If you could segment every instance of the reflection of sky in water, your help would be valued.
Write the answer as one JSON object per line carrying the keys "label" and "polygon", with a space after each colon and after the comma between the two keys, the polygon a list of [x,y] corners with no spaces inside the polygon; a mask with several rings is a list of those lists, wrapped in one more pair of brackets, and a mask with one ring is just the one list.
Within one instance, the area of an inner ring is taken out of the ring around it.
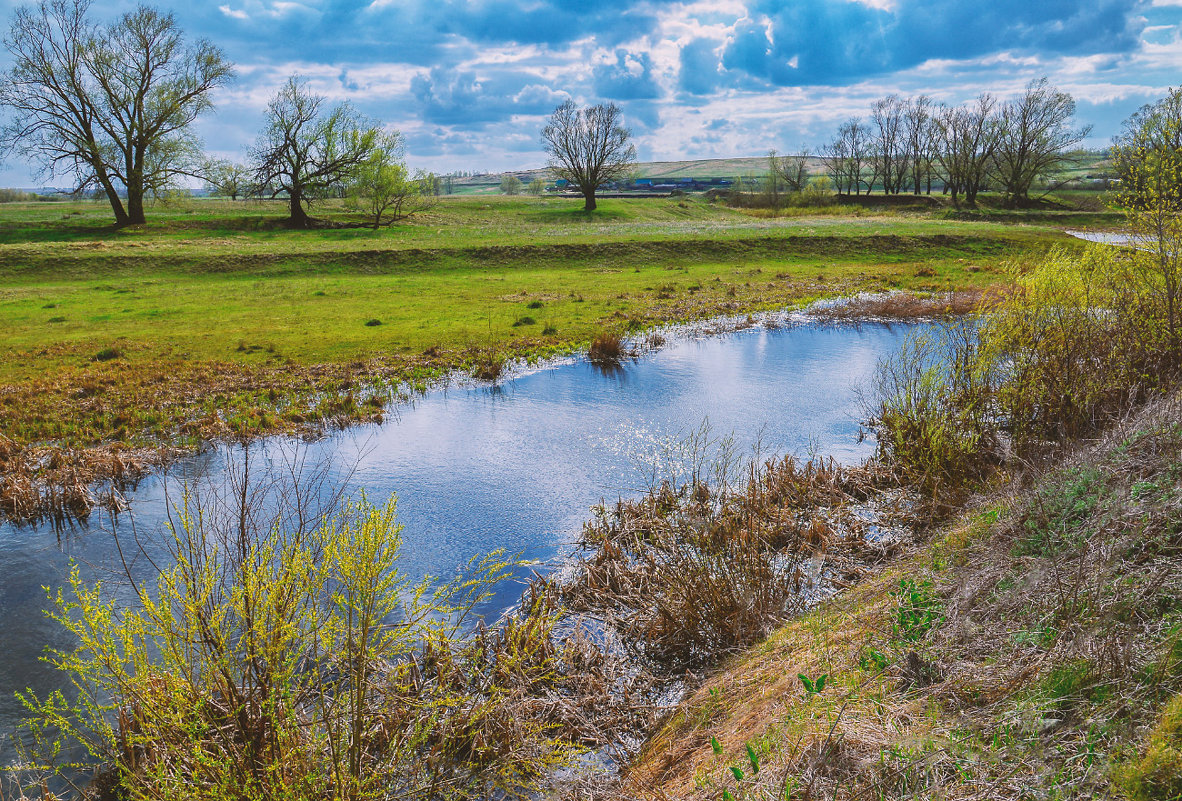
{"label": "reflection of sky in water", "polygon": [[[770,330],[758,328],[719,337],[678,341],[620,370],[605,372],[581,361],[521,376],[495,389],[481,387],[435,392],[398,411],[385,425],[357,427],[308,446],[301,455],[309,461],[330,458],[338,477],[379,503],[396,491],[406,544],[402,568],[415,577],[426,574],[450,576],[469,559],[497,548],[543,561],[565,553],[595,503],[635,493],[656,478],[684,478],[694,459],[686,440],[709,421],[707,454],[715,454],[729,436],[737,456],[750,456],[755,442],[763,442],[765,456],[816,452],[849,463],[871,454],[872,442],[858,443],[860,409],[855,388],[867,383],[879,358],[897,349],[909,327],[866,324],[856,328],[801,326]],[[44,585],[59,584],[73,555],[91,578],[107,574],[118,565],[110,534],[96,520],[59,540],[50,530],[0,526],[0,731],[6,730],[17,707],[11,693],[28,685],[45,690],[60,683],[37,658],[49,641],[65,644],[57,626],[43,619]],[[181,476],[217,485],[225,476],[228,451],[214,450],[178,463],[169,482],[147,479],[132,496],[134,522],[140,533],[159,531],[166,519],[167,497],[177,500]],[[252,447],[256,458],[286,466],[296,449],[291,442],[273,441]],[[507,585],[492,602],[497,610],[514,602],[520,588]],[[124,514],[116,525],[128,537],[133,517]]]}

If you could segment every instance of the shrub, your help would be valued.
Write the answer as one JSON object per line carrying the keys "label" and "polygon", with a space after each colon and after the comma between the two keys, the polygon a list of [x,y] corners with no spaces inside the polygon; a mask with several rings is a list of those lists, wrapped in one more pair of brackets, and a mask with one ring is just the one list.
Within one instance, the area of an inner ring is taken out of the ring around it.
{"label": "shrub", "polygon": [[464,633],[470,613],[514,564],[494,554],[449,583],[414,582],[399,569],[402,540],[393,501],[383,506],[358,503],[318,525],[294,519],[257,527],[245,507],[239,517],[219,517],[186,496],[170,538],[171,565],[164,565],[154,587],[140,586],[138,606],[121,606],[100,585],[88,586],[74,569],[67,590],[54,596],[51,615],[73,635],[75,650],[54,652],[50,660],[71,675],[80,697],[71,703],[60,692],[43,699],[22,695],[31,716],[25,742],[42,753],[28,755],[33,764],[48,765],[63,736],[79,741],[102,765],[112,797],[210,799],[295,798],[464,798],[528,797],[574,754],[543,706],[523,699],[554,680],[553,610],[539,603],[494,630]]}
{"label": "shrub", "polygon": [[1060,444],[1092,433],[1119,419],[1131,402],[1168,385],[1178,377],[1181,358],[1171,346],[1167,310],[1157,293],[1139,283],[1133,273],[1138,258],[1105,246],[1095,246],[1079,252],[1056,249],[1030,271],[1016,276],[1014,290],[974,320],[911,338],[897,355],[881,364],[876,384],[882,403],[873,415],[878,428],[881,453],[933,496],[969,485],[1012,456],[1035,460],[1053,451]]}

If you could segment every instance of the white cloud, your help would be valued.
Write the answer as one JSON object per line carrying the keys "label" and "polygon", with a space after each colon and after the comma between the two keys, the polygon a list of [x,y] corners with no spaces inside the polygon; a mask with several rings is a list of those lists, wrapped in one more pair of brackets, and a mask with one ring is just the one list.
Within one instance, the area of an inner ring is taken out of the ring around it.
{"label": "white cloud", "polygon": [[222,14],[233,19],[244,20],[249,20],[249,15],[243,10],[237,10],[233,9],[228,5],[222,5],[217,8]]}

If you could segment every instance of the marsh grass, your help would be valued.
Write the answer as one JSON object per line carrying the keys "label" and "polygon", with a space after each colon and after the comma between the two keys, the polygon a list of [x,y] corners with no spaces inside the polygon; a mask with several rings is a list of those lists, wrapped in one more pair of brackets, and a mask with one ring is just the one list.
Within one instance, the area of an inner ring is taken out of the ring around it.
{"label": "marsh grass", "polygon": [[593,338],[588,348],[587,356],[592,363],[602,365],[619,365],[626,354],[626,347],[621,335],[611,331],[602,331]]}

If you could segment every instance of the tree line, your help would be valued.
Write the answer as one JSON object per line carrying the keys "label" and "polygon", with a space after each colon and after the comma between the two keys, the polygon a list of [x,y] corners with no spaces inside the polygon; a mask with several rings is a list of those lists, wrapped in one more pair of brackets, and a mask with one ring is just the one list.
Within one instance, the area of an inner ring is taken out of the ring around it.
{"label": "tree line", "polygon": [[873,102],[868,119],[852,118],[843,123],[821,150],[821,158],[838,194],[869,194],[877,187],[886,195],[931,193],[934,183],[957,203],[975,204],[979,193],[987,187],[996,188],[1010,208],[1028,202],[1036,182],[1061,170],[1071,149],[1091,134],[1090,126],[1072,128],[1075,100],[1042,78],[1030,82],[1021,96],[1004,103],[988,92],[960,107],[936,103],[925,95],[907,99],[893,94]]}

